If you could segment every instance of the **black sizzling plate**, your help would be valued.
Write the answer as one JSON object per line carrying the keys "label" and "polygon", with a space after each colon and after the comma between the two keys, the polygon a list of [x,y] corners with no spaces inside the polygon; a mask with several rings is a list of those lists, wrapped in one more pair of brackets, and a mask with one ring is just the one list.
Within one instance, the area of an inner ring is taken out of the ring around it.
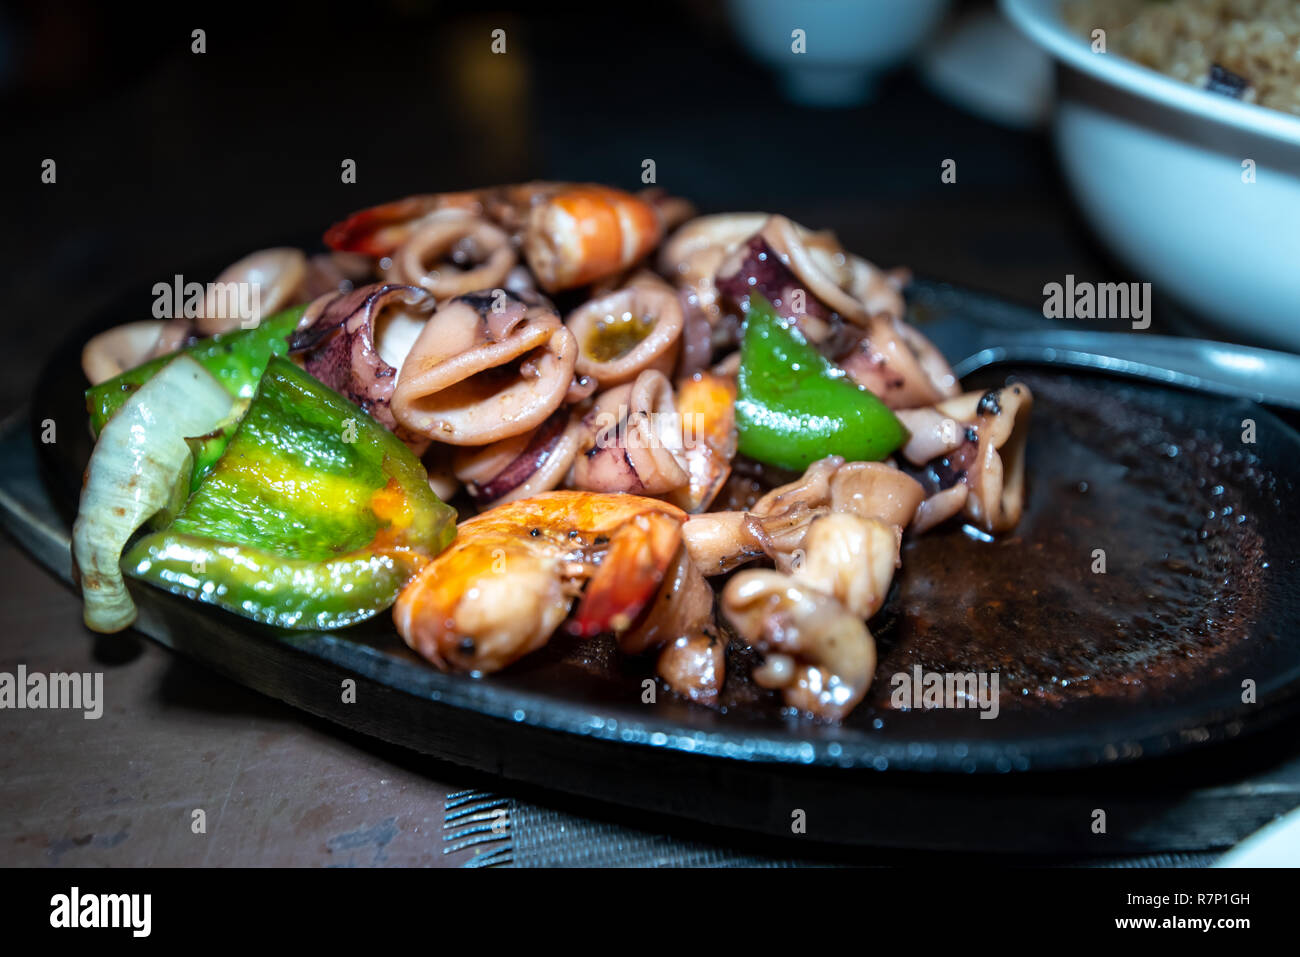
{"label": "black sizzling plate", "polygon": [[[784,715],[775,699],[745,681],[749,660],[733,653],[725,713],[693,706],[660,689],[653,704],[641,702],[646,665],[619,661],[608,643],[561,640],[512,669],[484,680],[441,674],[405,649],[387,615],[333,634],[280,632],[134,584],[142,612],[140,631],[249,685],[355,729],[472,767],[562,791],[755,831],[789,835],[792,808],[807,811],[810,835],[826,841],[909,846],[1100,850],[1088,816],[1118,780],[1112,771],[1077,772],[1225,741],[1293,714],[1300,689],[1300,526],[1291,508],[1300,435],[1254,404],[1092,376],[1017,369],[1036,396],[1028,456],[1028,506],[1014,534],[989,543],[954,525],[906,543],[901,571],[886,607],[871,624],[881,655],[872,696],[840,727]],[[48,417],[59,423],[57,444],[35,444],[50,498],[70,526],[90,445],[82,401],[81,345],[94,331],[150,313],[151,294],[142,288],[74,333],[49,363],[33,399],[33,429]],[[923,671],[1000,672],[1000,714],[988,721],[976,710],[895,710],[889,700],[892,674]],[[1133,788],[1125,783],[1106,807],[1137,801],[1100,852],[1180,845],[1177,836],[1154,836]],[[341,704],[340,681],[358,679],[358,703]],[[1000,385],[1013,373],[1001,369],[966,385]],[[1106,574],[1093,573],[1097,548],[1105,551]],[[1245,680],[1255,682],[1255,703],[1242,703]],[[1246,419],[1254,421],[1255,443],[1242,443]]]}

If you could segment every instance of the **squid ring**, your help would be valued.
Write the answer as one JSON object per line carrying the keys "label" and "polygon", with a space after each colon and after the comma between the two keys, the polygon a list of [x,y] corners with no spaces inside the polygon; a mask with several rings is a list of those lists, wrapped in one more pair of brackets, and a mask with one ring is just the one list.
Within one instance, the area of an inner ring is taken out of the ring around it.
{"label": "squid ring", "polygon": [[173,352],[184,344],[191,330],[186,320],[142,320],[117,326],[96,335],[84,345],[81,359],[83,371],[92,385],[98,385],[152,358]]}
{"label": "squid ring", "polygon": [[[453,209],[432,213],[403,245],[394,252],[391,264],[382,274],[389,281],[420,286],[442,300],[475,291],[501,286],[518,259],[505,232],[487,220]],[[444,257],[454,253],[457,246],[467,242],[487,258],[479,266],[463,270]],[[437,264],[433,269],[425,265],[431,261]]]}
{"label": "squid ring", "polygon": [[579,374],[592,377],[602,387],[623,384],[649,368],[667,373],[675,359],[684,324],[684,313],[676,294],[670,287],[656,279],[637,279],[622,289],[586,303],[568,317],[566,324],[580,345],[575,367]]}
{"label": "squid ring", "polygon": [[660,495],[686,485],[690,479],[685,467],[681,421],[674,404],[672,386],[663,374],[654,370],[645,370],[634,382],[609,390],[597,398],[595,406],[585,419],[594,431],[587,448],[575,459],[570,483],[577,488],[592,491]]}
{"label": "squid ring", "polygon": [[562,404],[573,380],[577,346],[572,334],[549,308],[526,308],[522,302],[502,292],[457,297],[442,305],[425,325],[400,370],[390,406],[399,424],[435,440],[454,445],[482,445],[535,429]]}
{"label": "squid ring", "polygon": [[[207,289],[202,315],[196,318],[195,324],[199,332],[206,336],[247,327],[291,304],[307,278],[308,264],[305,254],[296,248],[278,247],[254,252],[227,267]],[[254,316],[239,315],[232,307],[227,291],[232,284],[240,284],[257,290],[259,311]]]}
{"label": "squid ring", "polygon": [[564,480],[578,453],[585,431],[581,417],[570,413],[568,409],[561,407],[534,431],[506,438],[483,447],[458,449],[452,461],[452,470],[457,479],[465,484],[468,493],[480,507],[493,506],[532,496],[555,488]]}

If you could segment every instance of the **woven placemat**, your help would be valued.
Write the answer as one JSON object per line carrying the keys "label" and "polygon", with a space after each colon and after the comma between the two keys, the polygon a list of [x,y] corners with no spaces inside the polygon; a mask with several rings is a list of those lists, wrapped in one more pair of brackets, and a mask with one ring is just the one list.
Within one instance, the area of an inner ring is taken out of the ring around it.
{"label": "woven placemat", "polygon": [[[722,847],[589,819],[480,790],[469,790],[449,794],[444,803],[444,854],[456,854],[473,847],[474,855],[461,866],[472,868],[495,867],[619,867],[642,868],[671,867],[726,867],[765,868],[872,866],[870,850],[863,850],[862,860],[850,865],[795,858],[770,857],[736,852]],[[1209,867],[1221,855],[1217,852],[1151,854],[1124,858],[1051,862],[1055,865],[1116,868]]]}

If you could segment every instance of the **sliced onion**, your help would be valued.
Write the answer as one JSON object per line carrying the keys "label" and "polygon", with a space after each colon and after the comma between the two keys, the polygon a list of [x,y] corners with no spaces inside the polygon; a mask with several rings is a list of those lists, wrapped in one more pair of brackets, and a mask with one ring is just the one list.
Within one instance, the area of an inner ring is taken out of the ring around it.
{"label": "sliced onion", "polygon": [[173,360],[140,387],[104,426],[90,460],[73,533],[73,554],[84,598],[84,621],[91,630],[109,633],[124,630],[135,620],[137,611],[123,581],[120,565],[122,550],[135,531],[152,516],[172,503],[177,483],[187,479],[192,454],[184,438],[202,435],[214,430],[231,412],[234,400],[220,382],[190,357],[182,355]]}

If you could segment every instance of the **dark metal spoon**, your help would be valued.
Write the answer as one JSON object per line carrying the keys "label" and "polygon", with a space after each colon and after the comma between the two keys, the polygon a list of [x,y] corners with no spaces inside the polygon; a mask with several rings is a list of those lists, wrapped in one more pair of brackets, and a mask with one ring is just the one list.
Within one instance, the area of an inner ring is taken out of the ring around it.
{"label": "dark metal spoon", "polygon": [[959,378],[991,364],[1017,362],[1096,370],[1256,401],[1263,404],[1300,410],[1300,356],[1285,352],[1200,339],[1154,335],[1139,331],[1129,332],[1098,331],[1050,323],[1028,309],[1010,308],[1004,303],[988,315],[971,313],[969,299],[965,309],[947,309],[946,289],[931,287],[923,290],[919,306],[932,317],[919,327],[949,361]]}

